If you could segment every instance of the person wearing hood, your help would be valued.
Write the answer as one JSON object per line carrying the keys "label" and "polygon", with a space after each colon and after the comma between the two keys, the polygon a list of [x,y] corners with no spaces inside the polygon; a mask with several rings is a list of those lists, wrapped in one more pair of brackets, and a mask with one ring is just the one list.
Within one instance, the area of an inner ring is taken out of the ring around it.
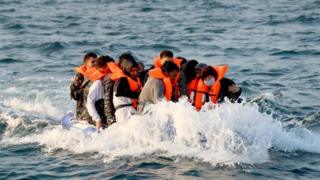
{"label": "person wearing hood", "polygon": [[[107,104],[111,105],[113,109],[108,111],[107,116],[112,117],[114,121],[116,120],[117,122],[122,121],[129,119],[132,115],[136,113],[136,111],[138,104],[138,98],[141,91],[142,87],[139,77],[139,66],[133,56],[129,54],[122,54],[119,58],[119,62],[118,69],[113,69],[114,72],[108,77],[108,81],[109,86],[105,96],[110,97],[112,92],[112,98],[108,98]],[[112,91],[110,90],[112,86]]]}
{"label": "person wearing hood", "polygon": [[115,116],[117,121],[123,121],[128,119],[137,112],[138,100],[139,95],[141,91],[142,87],[139,77],[139,66],[133,56],[129,54],[122,54],[118,59],[121,60],[121,64],[118,65],[121,70],[111,75],[111,79],[114,81],[113,98],[113,102],[115,109]]}

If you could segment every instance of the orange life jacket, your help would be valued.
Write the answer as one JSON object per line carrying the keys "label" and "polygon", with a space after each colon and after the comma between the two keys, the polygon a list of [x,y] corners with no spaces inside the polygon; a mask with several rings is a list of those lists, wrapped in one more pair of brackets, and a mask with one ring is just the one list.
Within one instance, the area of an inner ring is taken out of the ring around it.
{"label": "orange life jacket", "polygon": [[[111,80],[115,81],[120,79],[121,78],[126,77],[128,81],[129,85],[131,91],[136,92],[140,92],[142,89],[142,85],[138,77],[137,80],[135,80],[125,74],[120,68],[118,69],[114,68],[115,72],[112,73],[110,77]],[[137,109],[138,105],[138,99],[131,99],[133,107],[136,109]]]}
{"label": "orange life jacket", "polygon": [[[154,58],[154,64],[155,68],[160,68],[161,66],[161,60],[159,56],[158,56]],[[182,60],[174,57],[173,59],[173,63],[174,63],[180,68]]]}
{"label": "orange life jacket", "polygon": [[170,78],[170,77],[164,75],[164,74],[161,69],[162,68],[156,68],[149,71],[149,76],[153,78],[160,79],[163,81],[164,85],[164,95],[167,101],[170,101],[172,97],[172,93],[173,89],[172,84]]}
{"label": "orange life jacket", "polygon": [[82,73],[80,74],[85,75],[85,73],[87,70],[87,69],[86,65],[82,65],[80,66],[75,68],[74,71],[78,73]]}
{"label": "orange life jacket", "polygon": [[195,92],[197,90],[198,84],[200,79],[194,78],[196,79],[194,79],[190,82],[187,84],[188,94],[189,97],[191,94],[191,92]]}
{"label": "orange life jacket", "polygon": [[[180,97],[179,92],[179,88],[178,84],[180,77],[180,71],[177,76],[177,77],[173,83],[173,88],[174,92],[173,97],[174,95],[175,99],[178,99]],[[158,56],[154,58],[154,64],[155,68],[161,68],[161,60],[159,56]],[[173,59],[173,63],[175,63],[179,68],[180,70],[182,60],[175,57]]]}
{"label": "orange life jacket", "polygon": [[104,72],[99,71],[95,68],[91,68],[87,70],[85,74],[86,74],[88,78],[92,81],[98,80],[102,80],[106,75],[112,72],[114,72],[118,70],[115,68],[119,67],[113,62],[109,62],[103,71]]}
{"label": "orange life jacket", "polygon": [[196,91],[195,100],[195,106],[198,111],[200,110],[205,101],[204,102],[205,95],[208,95],[210,98],[211,102],[215,104],[217,103],[219,99],[218,99],[221,87],[220,80],[223,78],[227,71],[228,67],[227,65],[222,65],[220,66],[215,66],[213,67],[217,73],[218,76],[214,83],[215,84],[210,87],[207,86],[201,78],[199,81],[198,86]]}
{"label": "orange life jacket", "polygon": [[110,62],[109,64],[108,62],[108,67],[112,73],[120,71],[122,71],[118,65],[118,64],[114,62]]}

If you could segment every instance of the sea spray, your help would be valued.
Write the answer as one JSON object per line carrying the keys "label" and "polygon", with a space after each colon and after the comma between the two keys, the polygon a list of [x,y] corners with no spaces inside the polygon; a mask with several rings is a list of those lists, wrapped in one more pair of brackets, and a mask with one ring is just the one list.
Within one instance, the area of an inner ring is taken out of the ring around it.
{"label": "sea spray", "polygon": [[133,116],[129,119],[115,124],[100,133],[96,133],[89,137],[78,131],[69,131],[64,129],[60,126],[49,126],[41,133],[35,134],[31,134],[25,137],[19,138],[11,137],[3,139],[3,143],[12,143],[16,144],[31,143],[37,143],[52,151],[56,149],[63,149],[77,153],[96,153],[102,155],[107,162],[123,156],[142,157],[156,154],[169,157],[184,157],[210,163],[213,165],[220,164],[227,164],[246,163],[251,164],[267,162],[269,159],[268,151],[272,148],[282,151],[294,151],[298,150],[319,153],[320,143],[314,140],[319,136],[307,130],[302,131],[305,133],[286,130],[278,120],[272,118],[272,115],[260,112],[257,103],[225,103],[211,107],[205,106],[199,113],[188,103],[186,99],[182,99],[179,103],[163,102],[149,106],[146,110],[146,114]]}

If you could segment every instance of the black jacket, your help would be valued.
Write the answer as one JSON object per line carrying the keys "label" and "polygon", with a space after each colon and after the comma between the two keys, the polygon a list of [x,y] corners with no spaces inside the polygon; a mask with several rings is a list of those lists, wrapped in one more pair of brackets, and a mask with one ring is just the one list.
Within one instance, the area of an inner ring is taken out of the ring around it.
{"label": "black jacket", "polygon": [[130,88],[127,78],[123,77],[124,78],[121,78],[114,83],[114,88],[115,96],[120,97],[125,97],[133,99],[138,99],[140,93],[138,92],[134,92],[130,90]]}
{"label": "black jacket", "polygon": [[237,93],[233,93],[228,90],[228,87],[235,84],[235,82],[230,79],[226,78],[222,78],[220,81],[221,87],[219,95],[219,102],[223,102],[225,97],[226,97],[232,102],[236,102],[241,94],[242,91],[240,87],[240,89]]}

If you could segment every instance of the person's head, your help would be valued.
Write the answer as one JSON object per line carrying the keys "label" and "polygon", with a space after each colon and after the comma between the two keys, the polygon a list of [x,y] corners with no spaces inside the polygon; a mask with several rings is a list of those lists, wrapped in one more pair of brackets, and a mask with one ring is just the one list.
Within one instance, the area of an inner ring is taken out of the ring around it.
{"label": "person's head", "polygon": [[165,62],[169,61],[172,61],[174,56],[172,52],[168,50],[165,50],[161,52],[160,55],[160,60],[162,66]]}
{"label": "person's head", "polygon": [[126,75],[132,77],[130,78],[136,79],[139,75],[139,66],[135,59],[134,58],[131,54],[125,53],[126,54],[122,54],[119,58],[119,66]]}
{"label": "person's head", "polygon": [[177,58],[176,56],[176,59],[180,59],[181,61],[180,66],[182,66],[186,64],[187,63],[187,59],[183,58],[185,57],[178,56]]}
{"label": "person's head", "polygon": [[174,63],[170,61],[166,62],[162,65],[162,67],[161,68],[163,72],[166,76],[170,77],[171,82],[174,82],[176,80],[179,73],[179,67]]}
{"label": "person's head", "polygon": [[88,68],[94,67],[95,65],[95,63],[97,59],[97,55],[95,53],[91,52],[90,52],[86,54],[83,59],[83,64]]}
{"label": "person's head", "polygon": [[196,60],[191,60],[187,62],[184,69],[184,73],[186,77],[186,82],[188,83],[192,81],[196,76],[195,71],[195,67],[198,63],[198,61]]}
{"label": "person's head", "polygon": [[195,74],[195,78],[201,78],[202,72],[207,66],[207,65],[203,63],[200,63],[196,65],[194,70]]}
{"label": "person's head", "polygon": [[110,57],[106,55],[102,55],[104,56],[100,56],[96,61],[96,64],[95,65],[97,70],[101,72],[105,72],[109,70],[106,68],[107,64],[107,63],[112,62],[114,62],[114,60]]}
{"label": "person's head", "polygon": [[213,67],[209,66],[208,66],[204,68],[202,72],[201,78],[207,86],[211,86],[214,85],[215,81],[216,80],[218,75],[217,76],[217,72],[214,69]]}

